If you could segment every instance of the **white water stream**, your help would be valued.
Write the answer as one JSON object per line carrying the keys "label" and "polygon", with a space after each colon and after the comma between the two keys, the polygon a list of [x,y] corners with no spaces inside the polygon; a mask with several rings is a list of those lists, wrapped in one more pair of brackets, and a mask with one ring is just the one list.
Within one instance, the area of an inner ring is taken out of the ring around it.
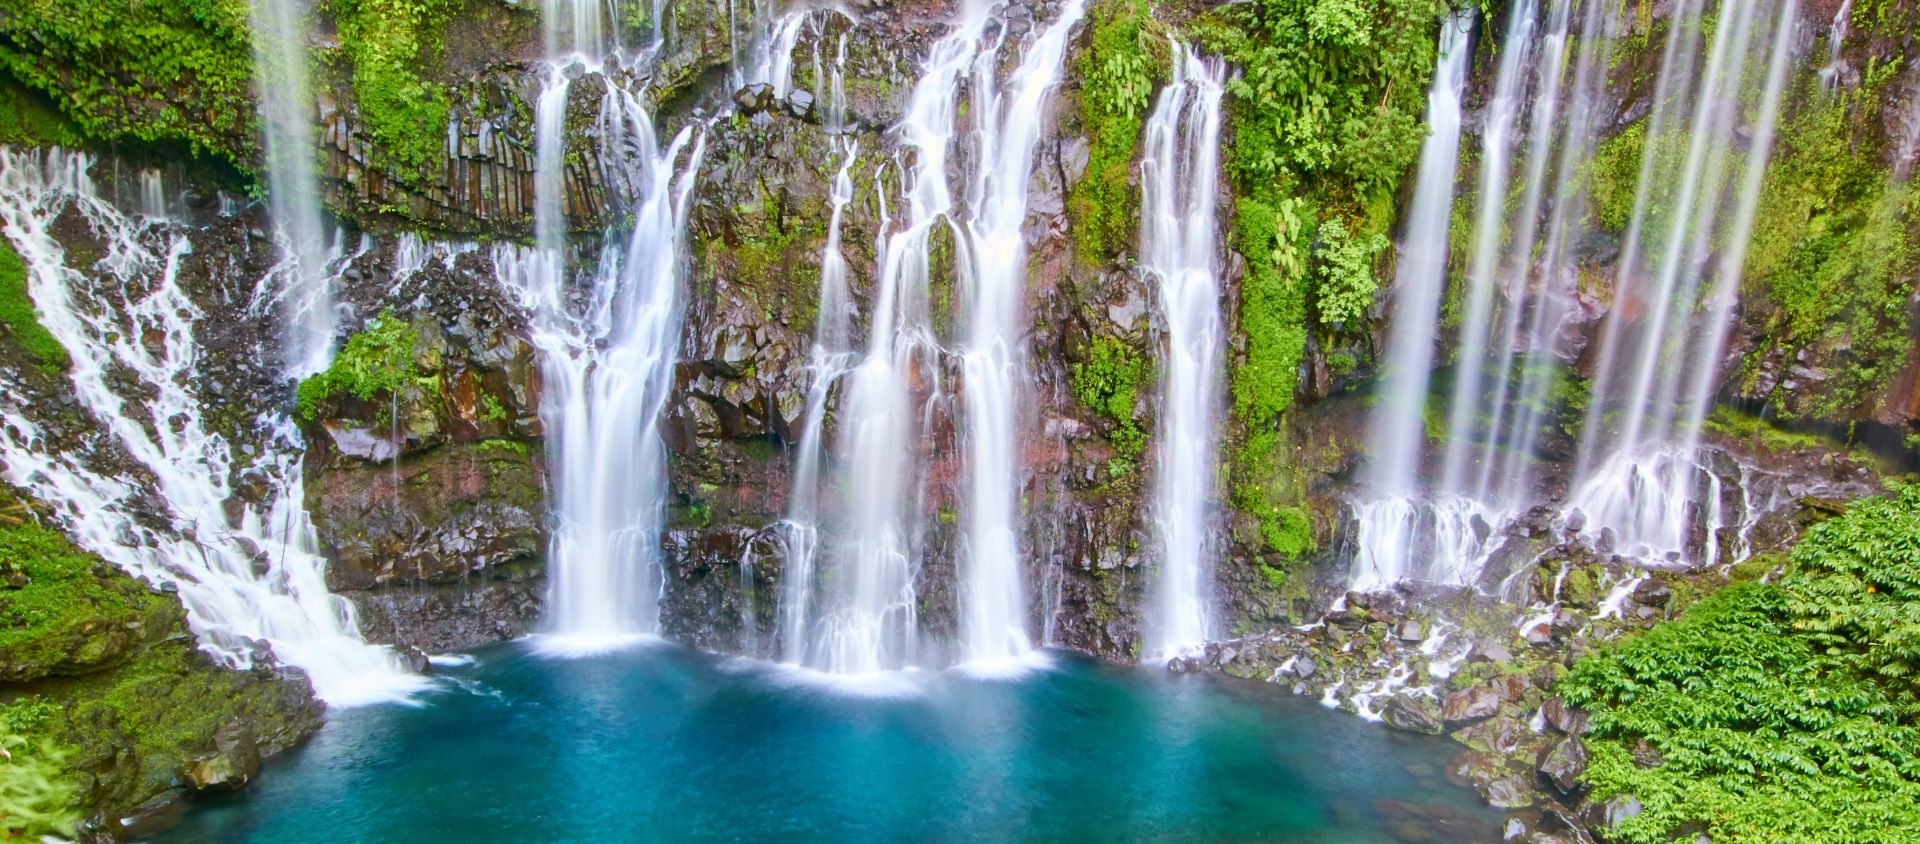
{"label": "white water stream", "polygon": [[[0,147],[0,225],[28,266],[28,291],[45,326],[71,355],[71,392],[101,430],[89,449],[56,448],[17,397],[0,403],[0,451],[8,480],[53,507],[62,525],[79,544],[130,573],[176,587],[203,648],[232,666],[250,665],[254,640],[269,642],[278,658],[307,671],[319,696],[334,706],[400,699],[425,687],[426,679],[403,671],[388,648],[368,646],[358,635],[351,603],[329,593],[304,507],[298,433],[283,415],[265,415],[254,423],[270,432],[265,455],[228,442],[210,427],[190,376],[206,354],[195,335],[206,314],[179,285],[176,273],[192,248],[186,229],[162,218],[130,215],[100,197],[90,176],[91,157],[57,150],[23,153]],[[51,231],[56,217],[75,211],[104,248],[97,264],[76,266]],[[238,495],[234,479],[244,472],[267,480],[266,503],[252,505]]]}
{"label": "white water stream", "polygon": [[1222,68],[1203,60],[1175,42],[1172,79],[1162,90],[1146,124],[1141,169],[1142,203],[1140,241],[1141,274],[1156,287],[1167,333],[1157,458],[1155,524],[1160,546],[1160,566],[1146,651],[1151,658],[1165,659],[1196,647],[1212,635],[1212,512],[1223,343],[1220,311],[1218,227]]}

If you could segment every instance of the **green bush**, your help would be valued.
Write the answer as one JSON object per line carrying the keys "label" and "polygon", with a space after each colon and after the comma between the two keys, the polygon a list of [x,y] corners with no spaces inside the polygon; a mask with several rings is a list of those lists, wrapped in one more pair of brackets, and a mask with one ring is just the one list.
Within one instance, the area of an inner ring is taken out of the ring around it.
{"label": "green bush", "polygon": [[[1580,661],[1560,689],[1569,702],[1592,711],[1588,779],[1597,798],[1630,793],[1645,809],[1612,831],[1623,842],[1664,842],[1688,824],[1701,824],[1715,841],[1802,842],[1902,842],[1920,840],[1920,731],[1916,726],[1915,644],[1920,633],[1920,489],[1908,487],[1891,496],[1855,502],[1842,517],[1812,528],[1793,552],[1786,575],[1776,584],[1732,584],[1689,608],[1679,619]],[[1642,739],[1661,756],[1658,764],[1642,768],[1633,750]]]}
{"label": "green bush", "polygon": [[1130,468],[1130,461],[1144,450],[1147,435],[1133,418],[1138,389],[1148,373],[1147,364],[1131,346],[1118,339],[1107,337],[1095,337],[1087,347],[1084,360],[1074,362],[1072,369],[1072,386],[1075,396],[1111,423],[1107,437]]}
{"label": "green bush", "polygon": [[316,418],[321,403],[337,395],[347,394],[363,400],[371,400],[382,394],[391,394],[415,379],[415,354],[420,341],[418,333],[411,323],[398,319],[390,310],[371,321],[365,330],[351,337],[326,370],[302,381],[297,388],[297,409],[301,418],[311,420]]}
{"label": "green bush", "polygon": [[450,104],[445,87],[420,75],[419,68],[443,50],[442,28],[458,0],[330,0],[344,51],[352,63],[354,91],[364,126],[403,178],[437,174],[443,165]]}
{"label": "green bush", "polygon": [[66,754],[49,744],[36,747],[26,737],[13,734],[6,725],[0,723],[0,840],[37,840],[41,838],[70,836],[79,822],[78,814],[70,807],[77,790],[63,775],[60,768]]}
{"label": "green bush", "polygon": [[197,151],[214,152],[243,167],[252,157],[255,119],[251,93],[253,63],[248,24],[249,0],[176,0],[137,2],[122,0],[10,0],[0,12],[0,64],[18,80],[49,95],[85,134],[95,139],[182,143]]}

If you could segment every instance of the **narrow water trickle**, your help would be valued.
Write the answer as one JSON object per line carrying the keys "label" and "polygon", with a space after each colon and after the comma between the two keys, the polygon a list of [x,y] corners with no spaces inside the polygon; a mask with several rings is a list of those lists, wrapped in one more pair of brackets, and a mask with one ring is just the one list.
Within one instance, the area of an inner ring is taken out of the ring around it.
{"label": "narrow water trickle", "polygon": [[1172,80],[1163,88],[1147,122],[1141,171],[1142,203],[1140,243],[1142,274],[1157,287],[1167,333],[1157,458],[1155,521],[1161,556],[1148,649],[1151,658],[1167,658],[1202,644],[1213,632],[1211,605],[1213,472],[1223,347],[1220,316],[1218,223],[1222,70],[1218,62],[1207,62],[1175,42]]}

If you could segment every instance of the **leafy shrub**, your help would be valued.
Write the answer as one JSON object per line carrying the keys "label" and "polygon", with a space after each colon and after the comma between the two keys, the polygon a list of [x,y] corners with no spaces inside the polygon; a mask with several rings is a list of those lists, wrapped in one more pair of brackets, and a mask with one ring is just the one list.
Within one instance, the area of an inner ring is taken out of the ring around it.
{"label": "leafy shrub", "polygon": [[349,394],[362,400],[371,400],[382,394],[389,394],[407,385],[415,376],[414,360],[419,341],[418,333],[411,323],[399,319],[390,310],[370,322],[365,330],[351,337],[327,370],[301,381],[297,390],[297,410],[302,419],[316,419],[321,402],[341,394]]}
{"label": "leafy shrub", "polygon": [[[1687,609],[1679,619],[1578,662],[1561,690],[1569,702],[1592,711],[1588,779],[1597,798],[1630,793],[1645,809],[1613,829],[1613,838],[1633,843],[1667,841],[1683,826],[1700,823],[1714,840],[1812,843],[1920,841],[1920,730],[1915,727],[1914,645],[1920,634],[1920,489],[1910,487],[1887,497],[1855,502],[1842,517],[1812,528],[1793,553],[1787,573],[1779,583],[1730,585]],[[1659,763],[1645,767],[1634,760],[1634,747],[1642,740],[1660,755]]]}

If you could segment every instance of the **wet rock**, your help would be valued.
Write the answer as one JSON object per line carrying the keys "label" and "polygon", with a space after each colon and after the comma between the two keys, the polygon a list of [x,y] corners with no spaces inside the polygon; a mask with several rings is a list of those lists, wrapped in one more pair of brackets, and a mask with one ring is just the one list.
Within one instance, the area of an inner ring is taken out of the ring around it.
{"label": "wet rock", "polygon": [[1642,804],[1633,795],[1618,795],[1603,801],[1590,802],[1582,808],[1581,816],[1587,826],[1604,829],[1615,825],[1644,811]]}
{"label": "wet rock", "polygon": [[735,104],[744,114],[751,115],[767,111],[772,107],[775,97],[774,87],[765,83],[754,83],[743,87],[734,93],[733,98]]}
{"label": "wet rock", "polygon": [[787,114],[798,119],[809,120],[814,117],[815,99],[809,91],[802,89],[796,89],[789,93],[784,103],[784,107]]}
{"label": "wet rock", "polygon": [[1496,641],[1479,640],[1474,642],[1470,648],[1467,657],[1468,663],[1503,663],[1510,662],[1513,657],[1503,643]]}
{"label": "wet rock", "polygon": [[1651,607],[1665,607],[1671,598],[1671,588],[1661,581],[1652,577],[1648,577],[1640,581],[1631,592],[1631,597],[1634,602]]}
{"label": "wet rock", "polygon": [[200,791],[223,791],[237,789],[247,784],[258,771],[262,760],[260,749],[252,729],[244,722],[233,720],[225,723],[215,731],[213,752],[193,758],[183,767],[182,778],[194,789]]}
{"label": "wet rock", "polygon": [[1588,759],[1586,749],[1579,738],[1570,736],[1543,751],[1538,760],[1536,771],[1542,781],[1564,797],[1576,798],[1587,788],[1579,779],[1586,771]]}
{"label": "wet rock", "polygon": [[1486,686],[1475,686],[1447,696],[1442,709],[1444,723],[1450,728],[1490,718],[1499,712],[1500,697]]}
{"label": "wet rock", "polygon": [[1300,679],[1304,680],[1312,678],[1318,670],[1318,664],[1312,656],[1300,656],[1293,665],[1293,674]]}
{"label": "wet rock", "polygon": [[1503,809],[1516,809],[1529,807],[1535,804],[1536,792],[1527,785],[1524,779],[1516,775],[1510,775],[1493,780],[1485,788],[1484,793],[1490,805]]}
{"label": "wet rock", "polygon": [[1544,722],[1554,731],[1571,736],[1582,736],[1588,728],[1588,717],[1585,712],[1567,705],[1563,698],[1556,695],[1543,702],[1541,712]]}
{"label": "wet rock", "polygon": [[1410,732],[1436,734],[1442,731],[1441,711],[1439,704],[1431,698],[1423,695],[1396,697],[1382,712],[1382,720],[1393,728]]}
{"label": "wet rock", "polygon": [[1637,767],[1648,768],[1657,767],[1664,763],[1664,755],[1643,738],[1638,738],[1629,753]]}
{"label": "wet rock", "polygon": [[1408,619],[1403,621],[1396,627],[1395,634],[1396,638],[1403,643],[1414,644],[1420,643],[1424,638],[1421,625],[1417,620]]}
{"label": "wet rock", "polygon": [[399,643],[394,646],[396,654],[404,666],[410,671],[416,674],[427,674],[430,670],[431,664],[426,654],[416,647],[403,643]]}

